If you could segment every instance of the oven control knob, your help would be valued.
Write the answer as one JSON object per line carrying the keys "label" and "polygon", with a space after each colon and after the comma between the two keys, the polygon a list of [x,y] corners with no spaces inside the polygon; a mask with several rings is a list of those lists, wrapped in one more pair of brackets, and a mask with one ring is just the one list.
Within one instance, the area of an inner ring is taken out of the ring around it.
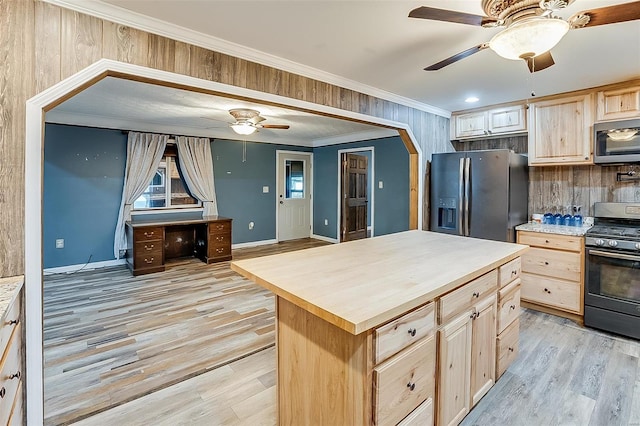
{"label": "oven control knob", "polygon": [[602,239],[596,239],[595,241],[595,245],[598,246],[603,246],[605,245],[605,241]]}
{"label": "oven control knob", "polygon": [[610,240],[609,242],[608,240],[608,245],[611,247],[616,247],[618,244],[616,240]]}
{"label": "oven control knob", "polygon": [[635,245],[634,245],[636,249],[636,250],[640,250],[640,243],[635,243]]}

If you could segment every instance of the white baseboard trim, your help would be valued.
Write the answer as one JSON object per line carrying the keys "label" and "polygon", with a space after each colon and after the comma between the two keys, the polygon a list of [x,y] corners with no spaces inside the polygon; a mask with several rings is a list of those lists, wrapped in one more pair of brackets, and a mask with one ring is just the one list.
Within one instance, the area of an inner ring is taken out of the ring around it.
{"label": "white baseboard trim", "polygon": [[232,245],[232,249],[238,249],[242,248],[259,246],[278,243],[278,239],[271,239],[269,240],[265,240],[248,242],[235,244]]}
{"label": "white baseboard trim", "polygon": [[108,267],[121,265],[126,264],[126,259],[115,259],[113,260],[103,261],[84,264],[80,264],[72,265],[50,268],[46,268],[42,271],[45,275],[47,274],[70,273],[75,272],[81,269],[84,270],[89,270]]}
{"label": "white baseboard trim", "polygon": [[311,238],[317,239],[328,242],[333,243],[339,243],[339,242],[336,238],[332,238],[320,235],[313,234],[312,233]]}

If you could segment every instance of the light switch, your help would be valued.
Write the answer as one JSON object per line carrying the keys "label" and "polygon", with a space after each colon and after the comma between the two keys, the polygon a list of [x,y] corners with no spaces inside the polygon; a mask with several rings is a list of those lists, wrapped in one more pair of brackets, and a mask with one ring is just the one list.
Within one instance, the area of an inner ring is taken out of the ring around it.
{"label": "light switch", "polygon": [[56,239],[55,242],[55,246],[57,249],[61,249],[64,248],[64,239]]}
{"label": "light switch", "polygon": [[262,192],[265,193],[269,193],[269,186],[263,186],[262,188]]}
{"label": "light switch", "polygon": [[379,181],[378,183],[378,187],[379,189],[383,189],[383,181]]}

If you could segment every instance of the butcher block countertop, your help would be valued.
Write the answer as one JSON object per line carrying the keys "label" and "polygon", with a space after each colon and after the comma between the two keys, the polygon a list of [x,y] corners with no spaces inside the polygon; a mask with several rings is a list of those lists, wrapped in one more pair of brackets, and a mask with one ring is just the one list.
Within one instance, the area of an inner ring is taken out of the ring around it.
{"label": "butcher block countertop", "polygon": [[353,334],[358,334],[376,327],[398,316],[432,300],[521,255],[529,246],[415,230],[372,238],[275,255],[231,262],[232,269],[307,311]]}

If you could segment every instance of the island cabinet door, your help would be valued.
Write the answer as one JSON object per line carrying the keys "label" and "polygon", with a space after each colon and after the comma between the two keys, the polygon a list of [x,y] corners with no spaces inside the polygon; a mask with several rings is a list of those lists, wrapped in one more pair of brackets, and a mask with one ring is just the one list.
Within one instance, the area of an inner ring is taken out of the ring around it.
{"label": "island cabinet door", "polygon": [[439,367],[437,424],[442,426],[447,425],[457,425],[469,413],[471,400],[470,391],[472,331],[473,310],[467,310],[449,322],[439,330]]}
{"label": "island cabinet door", "polygon": [[495,352],[497,301],[496,294],[476,304],[474,311],[472,321],[472,340],[471,357],[472,361],[471,370],[471,385],[472,407],[476,405],[479,401],[489,390],[493,385],[495,381]]}

